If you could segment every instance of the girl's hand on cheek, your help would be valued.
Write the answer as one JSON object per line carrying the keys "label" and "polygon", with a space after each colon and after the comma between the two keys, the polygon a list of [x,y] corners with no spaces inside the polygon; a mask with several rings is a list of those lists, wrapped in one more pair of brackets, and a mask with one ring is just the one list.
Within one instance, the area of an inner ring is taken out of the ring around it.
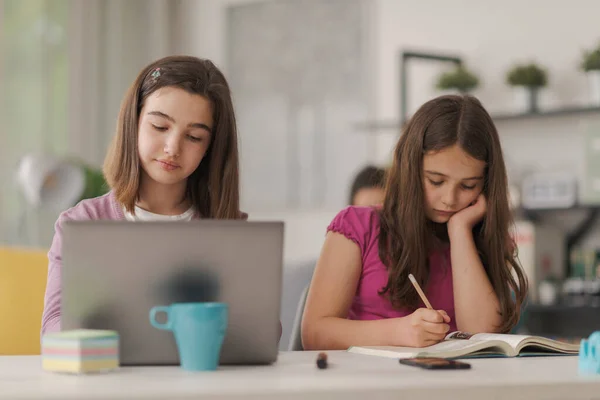
{"label": "girl's hand on cheek", "polygon": [[471,230],[473,226],[482,220],[486,213],[487,209],[487,202],[484,194],[480,194],[473,204],[458,212],[451,217],[448,222],[448,230],[463,229]]}

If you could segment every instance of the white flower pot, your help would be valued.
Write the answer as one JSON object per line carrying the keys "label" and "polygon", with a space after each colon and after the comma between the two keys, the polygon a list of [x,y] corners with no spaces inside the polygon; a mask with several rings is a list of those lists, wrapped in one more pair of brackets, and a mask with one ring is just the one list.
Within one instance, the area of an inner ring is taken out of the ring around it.
{"label": "white flower pot", "polygon": [[447,89],[443,90],[438,90],[437,96],[449,95],[461,95],[461,93],[459,90],[455,89]]}
{"label": "white flower pot", "polygon": [[518,86],[514,88],[515,97],[515,101],[516,111],[522,113],[534,113],[539,112],[539,88],[533,88],[522,86]]}
{"label": "white flower pot", "polygon": [[594,70],[587,72],[589,89],[590,103],[595,106],[600,106],[600,70]]}

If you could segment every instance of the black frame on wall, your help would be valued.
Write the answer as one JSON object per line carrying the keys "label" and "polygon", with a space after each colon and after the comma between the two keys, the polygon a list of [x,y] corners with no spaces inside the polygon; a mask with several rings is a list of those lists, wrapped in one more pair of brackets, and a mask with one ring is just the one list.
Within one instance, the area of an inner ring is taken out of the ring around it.
{"label": "black frame on wall", "polygon": [[400,95],[400,126],[403,126],[407,119],[408,99],[408,70],[407,66],[410,60],[415,59],[430,60],[440,62],[450,62],[458,66],[462,65],[462,60],[459,56],[454,56],[431,53],[408,51],[401,51],[399,55],[400,73],[399,91]]}

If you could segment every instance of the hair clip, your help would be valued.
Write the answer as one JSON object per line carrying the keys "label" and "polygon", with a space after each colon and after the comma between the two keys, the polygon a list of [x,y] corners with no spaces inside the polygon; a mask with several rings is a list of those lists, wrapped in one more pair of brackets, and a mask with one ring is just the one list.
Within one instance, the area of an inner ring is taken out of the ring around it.
{"label": "hair clip", "polygon": [[152,72],[151,77],[155,80],[156,80],[161,76],[160,67],[158,67]]}

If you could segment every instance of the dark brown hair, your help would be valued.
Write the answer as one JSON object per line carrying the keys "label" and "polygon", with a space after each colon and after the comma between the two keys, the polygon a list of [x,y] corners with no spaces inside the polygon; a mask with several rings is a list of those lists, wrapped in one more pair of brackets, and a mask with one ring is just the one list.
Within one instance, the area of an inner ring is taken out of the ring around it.
{"label": "dark brown hair", "polygon": [[[200,95],[212,102],[214,124],[210,146],[197,169],[189,177],[187,183],[187,195],[196,211],[204,218],[236,219],[241,217],[239,206],[239,165],[236,121],[229,86],[223,74],[211,61],[188,56],[170,56],[156,61],[144,68],[139,74],[127,92],[122,102],[117,124],[116,133],[104,163],[104,172],[107,182],[115,194],[116,198],[129,212],[133,212],[138,196],[141,166],[138,154],[138,126],[140,114],[145,101],[153,92],[164,87],[173,87],[180,88],[192,94]],[[152,75],[159,68],[160,76]]]}
{"label": "dark brown hair", "polygon": [[384,188],[385,184],[385,170],[381,168],[371,165],[367,165],[358,172],[353,181],[351,187],[349,199],[349,203],[351,206],[354,202],[354,198],[358,192],[362,189],[369,188]]}
{"label": "dark brown hair", "polygon": [[379,254],[389,271],[388,285],[380,292],[388,295],[395,307],[418,308],[419,299],[407,276],[411,272],[421,285],[425,285],[429,276],[428,255],[432,249],[432,239],[440,228],[446,228],[427,219],[424,208],[425,200],[423,185],[423,155],[431,151],[438,151],[456,144],[473,157],[486,163],[486,168],[483,192],[487,200],[487,212],[482,221],[473,227],[474,239],[485,270],[499,301],[502,320],[500,331],[507,332],[518,322],[521,307],[527,294],[527,281],[516,255],[516,247],[509,233],[509,229],[512,225],[512,216],[509,206],[507,175],[498,134],[491,118],[480,102],[472,96],[455,96],[451,95],[436,98],[427,102],[419,109],[405,126],[394,153],[393,165],[388,174],[384,204],[380,212],[381,224],[379,243]]}

